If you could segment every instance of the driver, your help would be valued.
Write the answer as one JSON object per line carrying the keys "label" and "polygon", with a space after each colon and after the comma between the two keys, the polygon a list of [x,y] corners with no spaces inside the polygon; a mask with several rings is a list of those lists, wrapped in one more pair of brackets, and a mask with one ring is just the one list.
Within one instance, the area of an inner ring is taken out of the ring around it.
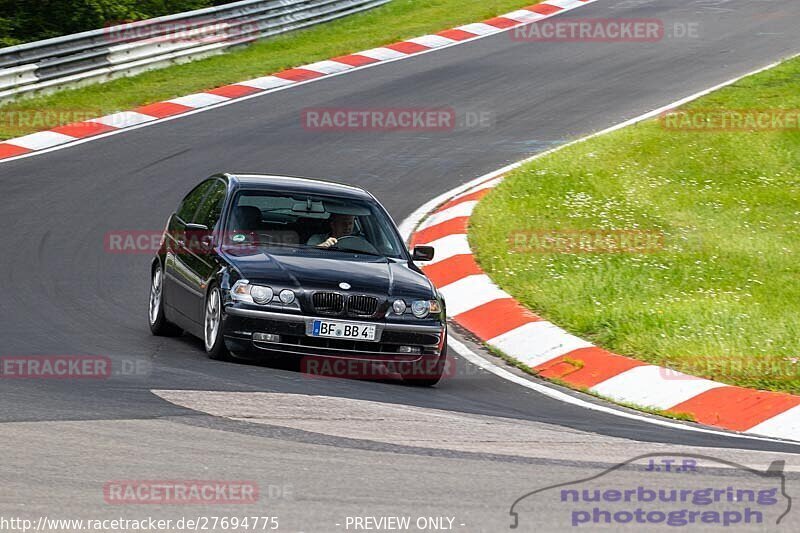
{"label": "driver", "polygon": [[355,216],[343,214],[332,214],[329,219],[330,231],[328,234],[316,234],[311,236],[307,242],[308,246],[317,246],[323,248],[329,248],[337,243],[339,238],[351,235],[354,229]]}

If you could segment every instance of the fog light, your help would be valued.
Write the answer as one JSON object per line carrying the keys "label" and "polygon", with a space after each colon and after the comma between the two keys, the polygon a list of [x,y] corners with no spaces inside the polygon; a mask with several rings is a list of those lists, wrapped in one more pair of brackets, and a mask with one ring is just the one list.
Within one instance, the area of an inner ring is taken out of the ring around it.
{"label": "fog light", "polygon": [[281,341],[280,335],[264,333],[253,333],[253,342],[266,342],[277,343]]}
{"label": "fog light", "polygon": [[401,346],[397,349],[399,353],[410,354],[421,354],[421,348],[416,346]]}

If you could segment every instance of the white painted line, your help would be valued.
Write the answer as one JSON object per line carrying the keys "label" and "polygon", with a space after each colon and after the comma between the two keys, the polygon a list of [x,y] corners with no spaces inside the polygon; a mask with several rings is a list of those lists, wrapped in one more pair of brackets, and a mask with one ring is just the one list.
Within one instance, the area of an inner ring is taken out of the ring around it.
{"label": "white painted line", "polygon": [[[424,218],[438,206],[452,199],[456,196],[467,192],[473,187],[480,184],[485,177],[481,177],[461,185],[432,199],[421,206],[401,222],[398,228],[405,242],[408,242],[415,231],[419,231],[431,225],[428,224],[430,217]],[[496,175],[502,174],[498,171]]]}
{"label": "white painted line", "polygon": [[70,136],[55,132],[49,131],[43,131],[2,142],[33,150],[40,150],[63,144],[69,142],[74,141],[75,137]]}
{"label": "white painted line", "polygon": [[467,201],[433,214],[420,225],[419,230],[434,226],[452,219],[460,217],[470,216],[478,203],[477,201]]}
{"label": "white painted line", "polygon": [[594,411],[667,428],[739,439],[753,440],[763,442],[778,442],[784,444],[798,444],[798,443],[763,437],[722,431],[675,422],[665,419],[646,416],[605,405],[590,402],[557,389],[547,384],[541,383],[513,373],[496,365],[473,351],[451,334],[448,339],[448,346],[462,357],[477,367],[508,381],[558,401]]}
{"label": "white painted line", "polygon": [[381,47],[359,52],[356,54],[382,61],[403,58],[409,55],[392,49]]}
{"label": "white painted line", "polygon": [[632,368],[594,386],[590,390],[605,397],[634,404],[640,406],[662,409],[667,409],[709,390],[725,386],[724,384],[677,373],[654,365],[646,365]]}
{"label": "white painted line", "polygon": [[435,251],[434,258],[425,264],[429,265],[435,264],[457,255],[472,255],[467,238],[467,234],[453,234],[425,243],[418,243],[434,247]]}
{"label": "white painted line", "polygon": [[326,74],[332,74],[352,69],[352,66],[340,62],[329,60],[321,61],[299,67],[300,68]]}
{"label": "white painted line", "polygon": [[455,200],[481,190],[490,189],[495,187],[501,183],[503,179],[502,175],[501,177],[495,178],[477,186],[471,188],[453,197],[452,199]]}
{"label": "white painted line", "polygon": [[273,76],[266,76],[237,83],[237,85],[242,85],[256,88],[266,90],[284,86],[293,84],[293,81]]}
{"label": "white painted line", "polygon": [[788,439],[797,439],[800,434],[800,406],[796,406],[769,419],[747,430],[748,432],[775,438]]}
{"label": "white painted line", "polygon": [[547,16],[542,14],[526,10],[518,10],[506,14],[501,16],[520,22],[532,22],[543,18],[547,18]]}
{"label": "white painted line", "polygon": [[169,102],[193,108],[200,108],[228,101],[231,99],[229,98],[207,93],[196,93],[193,94],[169,100]]}
{"label": "white painted line", "polygon": [[572,9],[582,5],[585,5],[586,3],[579,0],[547,0],[546,4],[557,7],[561,7],[563,9]]}
{"label": "white painted line", "polygon": [[457,29],[478,35],[487,35],[499,32],[505,30],[483,23],[472,23],[466,25],[460,26],[455,29]]}
{"label": "white painted line", "polygon": [[89,120],[89,122],[94,122],[117,128],[124,128],[140,124],[154,120],[156,120],[156,117],[132,111],[125,111]]}
{"label": "white painted line", "polygon": [[510,295],[498,287],[484,274],[467,276],[439,289],[445,299],[448,316],[453,317],[476,308],[497,299],[510,298]]}
{"label": "white painted line", "polygon": [[536,366],[581,348],[593,347],[592,344],[576,336],[570,334],[552,323],[545,321],[536,321],[521,326],[488,341],[488,343],[508,355],[532,367]]}
{"label": "white painted line", "polygon": [[454,39],[450,39],[439,35],[426,35],[409,39],[405,41],[421,45],[430,48],[438,48],[444,46],[450,45],[456,42]]}

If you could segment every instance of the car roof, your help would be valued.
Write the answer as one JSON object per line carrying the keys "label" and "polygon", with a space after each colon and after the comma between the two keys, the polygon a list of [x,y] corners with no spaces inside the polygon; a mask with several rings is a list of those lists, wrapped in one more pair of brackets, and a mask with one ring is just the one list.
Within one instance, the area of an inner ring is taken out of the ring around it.
{"label": "car roof", "polygon": [[373,200],[372,195],[362,188],[331,181],[309,178],[278,175],[246,174],[236,174],[228,173],[227,175],[235,187],[240,188],[286,192],[296,192],[308,194],[315,194],[358,199]]}

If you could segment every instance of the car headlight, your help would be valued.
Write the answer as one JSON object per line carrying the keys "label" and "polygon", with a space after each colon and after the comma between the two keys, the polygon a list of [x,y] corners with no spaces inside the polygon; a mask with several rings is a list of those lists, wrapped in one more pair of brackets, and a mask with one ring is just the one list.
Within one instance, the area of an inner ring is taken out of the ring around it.
{"label": "car headlight", "polygon": [[406,312],[407,306],[405,302],[405,301],[401,299],[398,299],[393,302],[392,307],[393,310],[395,314],[401,315]]}
{"label": "car headlight", "polygon": [[230,292],[233,300],[249,303],[256,303],[262,305],[268,304],[272,299],[274,295],[274,290],[270,287],[258,285],[252,285],[246,280],[240,280],[235,283]]}
{"label": "car headlight", "polygon": [[250,293],[251,286],[249,284],[248,280],[238,280],[233,286],[230,290],[231,298],[235,301],[239,301],[249,303],[254,303],[253,299]]}
{"label": "car headlight", "polygon": [[433,313],[437,313],[441,312],[441,306],[437,300],[417,300],[412,302],[411,308],[414,316],[418,318],[424,318]]}
{"label": "car headlight", "polygon": [[282,302],[287,305],[293,303],[295,299],[295,293],[291,290],[285,289],[280,292],[279,297]]}

